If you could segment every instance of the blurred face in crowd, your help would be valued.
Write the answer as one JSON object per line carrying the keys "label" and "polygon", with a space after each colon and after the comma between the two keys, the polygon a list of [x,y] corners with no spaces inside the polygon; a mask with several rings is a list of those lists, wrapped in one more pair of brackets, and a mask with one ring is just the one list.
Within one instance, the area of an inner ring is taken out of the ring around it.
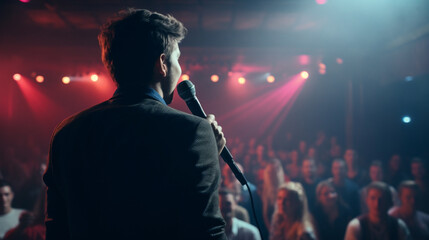
{"label": "blurred face in crowd", "polygon": [[383,179],[383,175],[382,168],[380,166],[372,165],[374,166],[370,166],[370,171],[369,176],[370,174],[371,181],[382,181]]}
{"label": "blurred face in crowd", "polygon": [[372,188],[368,190],[366,201],[369,213],[371,215],[379,217],[386,215],[389,207],[389,202],[387,198],[387,196],[384,196],[382,191],[381,190]]}
{"label": "blurred face in crowd", "polygon": [[309,158],[315,158],[316,154],[316,149],[312,147],[313,148],[309,148],[308,151],[308,153],[307,154]]}
{"label": "blurred face in crowd", "polygon": [[12,207],[12,203],[14,196],[14,194],[11,189],[10,186],[4,186],[0,188],[0,215],[6,214],[7,213],[11,211]]}
{"label": "blurred face in crowd", "polygon": [[318,200],[323,207],[330,208],[335,206],[337,202],[338,198],[338,195],[334,188],[333,188],[329,186],[324,186],[321,190],[318,196]]}
{"label": "blurred face in crowd", "polygon": [[411,211],[415,211],[416,196],[416,192],[414,189],[405,187],[401,189],[400,194],[401,207]]}
{"label": "blurred face in crowd", "polygon": [[394,171],[398,171],[400,167],[400,162],[401,160],[399,155],[393,155],[390,160],[389,163],[390,169]]}
{"label": "blurred face in crowd", "polygon": [[305,141],[300,141],[299,144],[299,149],[301,153],[305,153],[306,151],[307,145]]}
{"label": "blurred face in crowd", "polygon": [[425,168],[423,164],[424,163],[419,162],[415,162],[411,164],[411,172],[412,174],[415,179],[421,179],[425,176],[426,172]]}
{"label": "blurred face in crowd", "polygon": [[344,155],[344,159],[349,166],[354,165],[357,157],[355,151],[352,149],[347,149]]}
{"label": "blurred face in crowd", "polygon": [[331,169],[334,180],[335,181],[343,181],[346,177],[346,166],[344,162],[345,161],[335,161],[332,163],[332,167]]}
{"label": "blurred face in crowd", "polygon": [[316,165],[313,159],[304,159],[304,161],[302,163],[302,175],[305,180],[311,179],[312,181],[315,177],[316,173]]}
{"label": "blurred face in crowd", "polygon": [[296,193],[285,189],[281,189],[278,193],[277,198],[277,203],[276,201],[277,206],[277,210],[281,213],[287,215],[288,217],[295,218],[297,215],[299,205],[299,201],[298,197]]}
{"label": "blurred face in crowd", "polygon": [[224,218],[224,219],[228,221],[234,217],[234,210],[236,206],[236,201],[235,203],[234,195],[230,193],[225,193],[227,194],[219,194],[219,198],[220,208],[222,215]]}
{"label": "blurred face in crowd", "polygon": [[256,149],[256,152],[259,157],[263,157],[264,151],[264,146],[262,145],[258,145]]}
{"label": "blurred face in crowd", "polygon": [[297,165],[298,163],[298,153],[295,149],[294,151],[291,151],[289,155],[290,161],[292,164]]}

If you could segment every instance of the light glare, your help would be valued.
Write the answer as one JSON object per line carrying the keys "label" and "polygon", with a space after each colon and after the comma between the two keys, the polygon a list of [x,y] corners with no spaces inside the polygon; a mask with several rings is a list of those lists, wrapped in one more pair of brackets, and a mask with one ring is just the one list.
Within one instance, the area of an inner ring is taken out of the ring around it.
{"label": "light glare", "polygon": [[22,78],[21,74],[16,73],[16,74],[13,75],[13,79],[16,81],[18,81],[22,79]]}
{"label": "light glare", "polygon": [[99,78],[97,74],[92,74],[90,78],[92,79],[90,80],[94,82],[98,81]]}
{"label": "light glare", "polygon": [[69,84],[70,82],[70,77],[66,76],[62,78],[62,82],[65,84]]}
{"label": "light glare", "polygon": [[44,81],[44,77],[41,75],[37,75],[36,78],[36,82],[41,83],[45,82]]}
{"label": "light glare", "polygon": [[273,75],[269,75],[267,78],[267,82],[269,83],[273,83],[275,81],[275,77]]}
{"label": "light glare", "polygon": [[300,74],[300,76],[304,79],[308,79],[309,75],[310,74],[306,71],[302,71]]}
{"label": "light glare", "polygon": [[211,77],[211,81],[214,82],[218,82],[219,80],[219,76],[217,75],[212,75]]}
{"label": "light glare", "polygon": [[238,83],[242,85],[245,84],[246,80],[244,77],[240,77],[239,79],[238,77]]}

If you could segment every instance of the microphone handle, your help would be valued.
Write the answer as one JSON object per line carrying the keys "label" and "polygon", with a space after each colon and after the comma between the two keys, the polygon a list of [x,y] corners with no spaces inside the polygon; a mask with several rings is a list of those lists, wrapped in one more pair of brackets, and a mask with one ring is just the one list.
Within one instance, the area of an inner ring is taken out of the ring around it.
{"label": "microphone handle", "polygon": [[[221,156],[223,159],[228,165],[235,176],[243,186],[247,183],[247,180],[234,161],[232,155],[226,145],[225,146],[221,152]],[[185,101],[188,107],[191,111],[193,115],[198,116],[204,118],[208,117],[207,116],[202,108],[202,107],[199,101],[195,95],[194,98],[189,99]]]}

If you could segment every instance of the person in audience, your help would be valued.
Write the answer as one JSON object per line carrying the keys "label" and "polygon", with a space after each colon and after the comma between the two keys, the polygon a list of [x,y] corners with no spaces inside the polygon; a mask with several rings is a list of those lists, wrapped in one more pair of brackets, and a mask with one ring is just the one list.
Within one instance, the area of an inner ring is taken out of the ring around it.
{"label": "person in audience", "polygon": [[308,150],[307,147],[307,142],[303,140],[301,140],[300,142],[299,140],[298,151],[298,164],[300,165],[303,158],[307,156],[308,152],[306,151]]}
{"label": "person in audience", "polygon": [[426,213],[429,214],[429,180],[428,176],[425,162],[422,159],[418,158],[413,158],[411,162],[411,172],[413,180],[416,182],[419,188],[418,204],[417,209]]}
{"label": "person in audience", "polygon": [[[369,170],[369,174],[371,182],[375,182],[380,181],[378,182],[383,182],[383,171],[382,162],[378,160],[374,160],[373,162],[372,160]],[[369,212],[366,206],[367,188],[367,187],[365,187],[360,190],[361,206],[361,214]],[[398,206],[399,204],[399,200],[397,192],[392,186],[388,185],[391,192],[392,197],[394,206]]]}
{"label": "person in audience", "polygon": [[284,184],[279,188],[276,203],[276,208],[271,225],[270,240],[316,240],[315,230],[311,220],[311,216],[308,210],[305,193],[300,183],[294,182],[289,182]]}
{"label": "person in audience", "polygon": [[406,224],[409,230],[413,240],[425,240],[429,239],[429,215],[420,211],[417,211],[416,206],[417,196],[419,189],[417,184],[413,181],[403,181],[399,186],[398,190],[400,199],[402,204],[393,208],[389,211],[389,214],[394,217],[402,219]]}
{"label": "person in audience", "polygon": [[258,229],[254,226],[244,221],[238,219],[235,215],[235,209],[237,206],[234,195],[232,192],[226,189],[220,189],[219,192],[219,199],[220,209],[223,217],[226,223],[225,230],[226,235],[229,240],[261,240],[260,235]]}
{"label": "person in audience", "polygon": [[14,197],[14,193],[12,187],[8,182],[4,180],[0,180],[0,239],[4,239],[3,238],[7,231],[15,227],[19,224],[19,218],[21,214],[25,212],[23,209],[12,208],[12,204]]}
{"label": "person in audience", "polygon": [[301,170],[299,164],[299,156],[298,151],[294,150],[289,153],[289,160],[287,165],[286,166],[286,174],[291,181],[298,181],[299,179],[299,175]]}
{"label": "person in audience", "polygon": [[271,159],[264,171],[264,181],[262,198],[264,223],[269,228],[276,201],[278,188],[285,182],[285,176],[279,160],[277,159]]}
{"label": "person in audience", "polygon": [[403,169],[401,169],[402,164],[402,160],[400,156],[401,155],[395,154],[394,155],[393,154],[389,160],[389,161],[386,179],[386,183],[387,183],[396,188],[397,188],[402,181],[409,179],[409,178]]}
{"label": "person in audience", "polygon": [[[257,187],[252,183],[248,180],[248,185],[254,201],[254,207],[255,213],[253,213],[250,197],[247,187],[241,185],[234,175],[230,169],[228,165],[225,165],[222,170],[222,174],[223,178],[222,185],[232,191],[240,192],[240,195],[235,195],[236,197],[235,199],[238,204],[237,206],[242,206],[247,210],[251,224],[255,226],[257,225],[255,215],[257,216],[257,220],[260,224],[261,232],[266,240],[268,237],[268,231],[267,227],[263,224],[263,212],[262,201],[260,196],[257,191]],[[236,163],[238,168],[245,174],[246,172],[240,164]]]}
{"label": "person in audience", "polygon": [[347,178],[347,173],[346,164],[343,159],[334,159],[332,165],[331,171],[333,177],[328,179],[333,185],[340,198],[348,205],[352,212],[352,216],[354,217],[360,214],[359,193],[359,189],[356,183],[351,180]]}
{"label": "person in audience", "polygon": [[344,154],[344,159],[347,165],[347,177],[358,185],[360,188],[368,184],[369,182],[368,176],[365,171],[363,171],[360,165],[358,160],[358,156],[357,152],[353,149],[347,149]]}
{"label": "person in audience", "polygon": [[300,182],[302,185],[304,189],[308,201],[308,205],[310,212],[313,212],[316,204],[316,188],[319,181],[319,180],[316,175],[316,171],[317,169],[316,164],[314,159],[309,158],[305,158],[302,162],[301,173],[301,178]]}
{"label": "person in audience", "polygon": [[330,154],[331,158],[335,159],[336,158],[340,158],[341,156],[341,147],[338,143],[337,141],[337,137],[333,136],[332,136],[330,140],[330,145],[331,143],[330,150]]}
{"label": "person in audience", "polygon": [[343,240],[344,238],[348,222],[352,219],[352,214],[349,208],[338,196],[338,194],[330,181],[323,181],[318,184],[316,189],[317,203],[314,212],[314,218],[316,226],[318,233],[319,240]]}
{"label": "person in audience", "polygon": [[380,182],[373,182],[368,185],[368,192],[366,200],[368,210],[368,214],[365,214],[353,219],[348,225],[345,238],[347,240],[402,240],[407,240],[411,239],[409,231],[404,222],[400,219],[395,218],[388,215],[388,210],[393,204],[391,193],[387,184]]}
{"label": "person in audience", "polygon": [[5,235],[4,240],[45,240],[46,236],[46,229],[44,221],[46,216],[44,215],[45,209],[45,203],[46,195],[44,194],[44,190],[42,190],[42,194],[40,194],[33,208],[33,212],[23,212],[20,217],[18,226],[8,231]]}

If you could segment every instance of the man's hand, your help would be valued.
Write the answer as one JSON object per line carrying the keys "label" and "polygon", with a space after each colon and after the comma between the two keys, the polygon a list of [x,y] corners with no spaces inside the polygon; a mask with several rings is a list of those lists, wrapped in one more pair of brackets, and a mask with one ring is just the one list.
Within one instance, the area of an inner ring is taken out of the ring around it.
{"label": "man's hand", "polygon": [[215,117],[213,114],[209,114],[207,117],[207,119],[211,125],[214,132],[218,148],[218,150],[219,154],[220,154],[225,146],[226,142],[226,140],[222,131],[222,127],[218,125],[217,120],[216,122]]}

